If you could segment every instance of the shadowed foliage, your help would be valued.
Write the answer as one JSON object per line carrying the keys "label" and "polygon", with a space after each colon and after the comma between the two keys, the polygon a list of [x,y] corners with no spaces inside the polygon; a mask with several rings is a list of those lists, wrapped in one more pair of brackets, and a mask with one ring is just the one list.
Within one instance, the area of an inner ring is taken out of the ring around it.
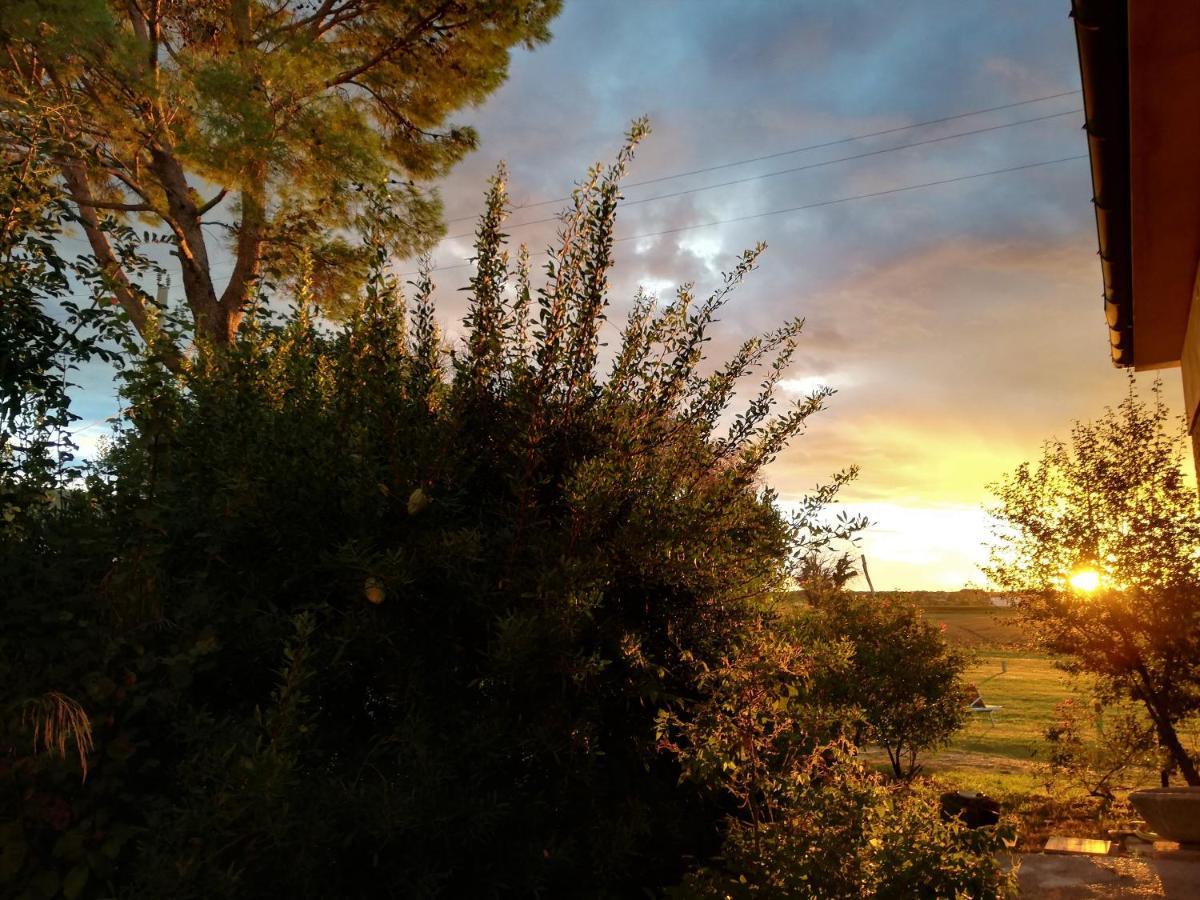
{"label": "shadowed foliage", "polygon": [[[842,796],[879,799],[878,828],[846,827],[856,855],[874,873],[870,840],[920,819],[936,827],[936,812],[869,778],[834,749],[845,718],[813,701],[812,672],[845,663],[838,649],[806,644],[775,609],[798,561],[829,549],[862,524],[852,518],[824,525],[820,514],[852,472],[841,473],[784,517],[761,473],[824,404],[828,391],[779,407],[773,391],[799,341],[799,320],[745,344],[724,364],[703,360],[710,329],[762,248],[743,255],[713,294],[698,300],[686,285],[669,302],[638,296],[610,353],[601,348],[620,178],[646,125],[639,121],[613,167],[593,169],[577,190],[539,279],[523,251],[510,261],[502,232],[507,202],[502,172],[493,180],[478,231],[463,341],[451,350],[441,338],[427,274],[405,296],[388,269],[390,199],[371,191],[357,226],[371,265],[353,314],[337,327],[318,324],[303,258],[289,314],[256,306],[225,353],[185,359],[179,375],[162,366],[163,346],[181,345],[170,310],[151,317],[144,353],[122,372],[125,414],[103,458],[31,515],[42,526],[5,543],[0,673],[7,701],[60,693],[77,699],[93,727],[86,783],[74,757],[36,752],[28,718],[3,718],[0,877],[7,890],[101,897],[632,896],[659,893],[726,846],[735,853],[786,817],[788,850],[822,844],[809,810]],[[999,834],[971,835],[952,827],[938,832],[957,855],[924,883],[965,884],[964,868],[989,879]],[[750,376],[760,381],[746,402],[737,388]],[[784,858],[764,857],[757,878]]]}

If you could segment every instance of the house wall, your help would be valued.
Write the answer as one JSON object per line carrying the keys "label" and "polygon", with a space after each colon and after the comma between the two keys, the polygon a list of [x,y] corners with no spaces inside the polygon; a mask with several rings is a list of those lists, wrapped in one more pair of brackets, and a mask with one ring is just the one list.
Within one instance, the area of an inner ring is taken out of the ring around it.
{"label": "house wall", "polygon": [[1138,370],[1175,366],[1181,359],[1181,344],[1188,330],[1200,335],[1200,327],[1191,327],[1188,305],[1193,290],[1200,247],[1200,4],[1195,0],[1154,0],[1128,3],[1131,257],[1133,310],[1133,361]]}
{"label": "house wall", "polygon": [[1198,267],[1194,279],[1187,325],[1181,356],[1181,365],[1183,381],[1185,406],[1185,415],[1189,432],[1191,436],[1194,457],[1198,474],[1200,474],[1200,267]]}

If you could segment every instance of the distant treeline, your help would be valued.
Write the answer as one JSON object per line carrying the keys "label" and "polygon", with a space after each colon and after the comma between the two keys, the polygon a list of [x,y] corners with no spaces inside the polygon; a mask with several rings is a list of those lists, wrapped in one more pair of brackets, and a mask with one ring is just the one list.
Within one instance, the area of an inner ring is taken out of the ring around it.
{"label": "distant treeline", "polygon": [[[922,607],[969,607],[1013,605],[1019,600],[1019,596],[1011,593],[974,588],[965,588],[955,591],[937,591],[925,590],[903,591],[878,591],[873,594],[877,598],[909,603]],[[790,603],[803,602],[806,598],[803,589],[787,593],[786,598]],[[866,596],[872,596],[870,591],[852,591],[848,593]]]}
{"label": "distant treeline", "polygon": [[[966,588],[955,591],[933,591],[927,590],[905,591],[876,591],[876,597],[903,600],[921,606],[990,606],[999,605],[997,601],[1014,602],[1017,598],[1012,593],[973,588]],[[855,593],[867,594],[871,592],[860,591]]]}

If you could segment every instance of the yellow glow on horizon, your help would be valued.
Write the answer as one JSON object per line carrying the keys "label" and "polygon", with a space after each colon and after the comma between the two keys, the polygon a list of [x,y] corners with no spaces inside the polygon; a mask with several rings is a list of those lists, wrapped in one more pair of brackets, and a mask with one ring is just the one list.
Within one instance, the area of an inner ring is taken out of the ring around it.
{"label": "yellow glow on horizon", "polygon": [[1084,593],[1091,593],[1097,590],[1100,586],[1100,574],[1096,571],[1092,569],[1084,569],[1072,573],[1068,579],[1068,583],[1072,589]]}

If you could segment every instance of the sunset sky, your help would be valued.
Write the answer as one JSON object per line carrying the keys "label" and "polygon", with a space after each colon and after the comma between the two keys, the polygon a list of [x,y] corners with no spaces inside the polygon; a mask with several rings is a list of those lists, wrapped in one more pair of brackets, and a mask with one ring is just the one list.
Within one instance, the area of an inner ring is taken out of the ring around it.
{"label": "sunset sky", "polygon": [[[807,318],[803,348],[785,386],[797,394],[826,383],[839,393],[768,475],[785,502],[851,462],[863,470],[844,501],[876,522],[863,542],[876,587],[952,589],[979,582],[988,482],[1037,453],[1043,440],[1119,401],[1126,377],[1109,363],[1086,158],[769,216],[763,213],[1087,154],[1078,93],[952,121],[628,188],[618,239],[729,219],[743,220],[617,243],[612,319],[618,322],[639,283],[668,299],[679,282],[694,281],[700,294],[716,286],[738,252],[762,239],[770,245],[760,267],[728,307],[710,349],[716,358],[748,336],[799,314]],[[477,213],[485,180],[499,159],[508,160],[512,198],[517,205],[561,198],[591,162],[611,158],[630,119],[648,113],[654,131],[639,151],[628,181],[637,182],[1079,89],[1078,65],[1067,0],[919,2],[716,2],[712,0],[567,0],[550,45],[516,53],[508,82],[479,107],[455,118],[479,129],[481,146],[441,187],[449,220]],[[433,258],[448,320],[461,308],[469,238],[443,241]],[[535,258],[553,236],[553,224],[519,226],[554,212],[554,203],[514,212],[511,239],[528,242]],[[1041,120],[757,180],[753,176],[1034,118]],[[86,421],[113,412],[112,392],[96,372],[78,407]],[[641,203],[633,201],[729,181],[742,183]],[[1178,373],[1167,372],[1168,397],[1179,407]],[[79,435],[85,450],[103,430],[93,427]],[[450,221],[450,236],[471,230],[470,221]]]}

